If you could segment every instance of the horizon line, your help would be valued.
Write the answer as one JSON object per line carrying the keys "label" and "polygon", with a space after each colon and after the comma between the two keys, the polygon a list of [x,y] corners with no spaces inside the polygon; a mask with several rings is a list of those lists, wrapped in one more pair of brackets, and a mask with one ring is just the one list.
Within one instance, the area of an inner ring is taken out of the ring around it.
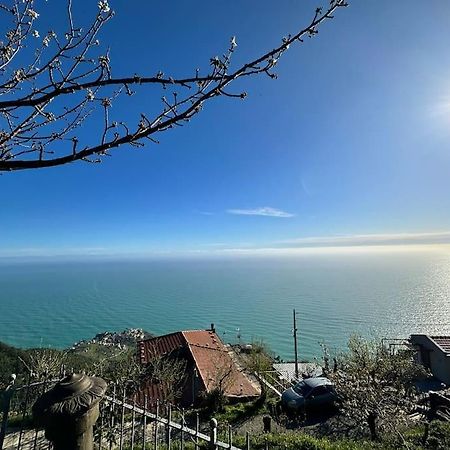
{"label": "horizon line", "polygon": [[[383,251],[434,250],[450,248],[450,232],[444,233],[424,233],[414,234],[414,239],[410,238],[408,243],[405,234],[399,234],[397,239],[389,238],[384,235],[360,235],[353,240],[348,236],[339,236],[323,238],[313,237],[282,241],[256,246],[250,244],[244,245],[225,245],[221,248],[207,248],[203,245],[190,249],[122,249],[103,247],[39,248],[31,248],[0,250],[0,261],[42,260],[101,259],[121,259],[170,258],[234,256],[277,256],[311,253],[368,252]],[[379,236],[378,240],[369,241],[368,236]],[[438,236],[447,238],[442,240],[436,239]]]}

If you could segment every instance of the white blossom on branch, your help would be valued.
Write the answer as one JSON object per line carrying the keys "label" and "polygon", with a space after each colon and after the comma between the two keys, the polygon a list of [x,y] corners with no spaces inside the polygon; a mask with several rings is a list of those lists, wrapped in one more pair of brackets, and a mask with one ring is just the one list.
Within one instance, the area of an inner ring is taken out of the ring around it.
{"label": "white blossom on branch", "polygon": [[[247,96],[247,92],[233,92],[229,90],[236,80],[262,74],[276,79],[275,68],[280,58],[293,44],[303,42],[303,38],[315,36],[320,25],[333,18],[336,11],[348,5],[346,0],[331,0],[326,8],[317,8],[309,24],[295,33],[283,38],[278,46],[260,56],[235,68],[232,63],[232,57],[238,46],[236,36],[231,37],[226,53],[211,58],[209,67],[202,76],[199,69],[191,71],[192,75],[177,78],[166,75],[160,71],[156,74],[136,74],[119,78],[113,77],[113,65],[108,51],[101,51],[99,36],[101,30],[115,15],[107,0],[97,1],[98,9],[90,23],[81,27],[76,24],[72,12],[72,0],[67,0],[66,29],[59,33],[64,39],[59,38],[53,30],[46,33],[41,40],[39,31],[34,27],[34,22],[40,18],[34,0],[11,0],[0,4],[1,9],[10,13],[13,27],[5,32],[5,39],[0,42],[0,171],[9,171],[57,166],[76,161],[99,162],[113,149],[126,145],[143,146],[146,141],[157,142],[156,134],[187,123],[201,111],[205,102],[220,96],[243,99]],[[161,109],[152,115],[147,111],[142,111],[141,120],[136,123],[125,123],[112,106],[119,97],[135,95],[134,86],[154,85],[162,90]],[[100,116],[103,129],[95,136],[84,136],[80,127]],[[35,47],[34,56],[24,65],[25,57],[15,58],[19,54],[24,54],[25,45]]]}

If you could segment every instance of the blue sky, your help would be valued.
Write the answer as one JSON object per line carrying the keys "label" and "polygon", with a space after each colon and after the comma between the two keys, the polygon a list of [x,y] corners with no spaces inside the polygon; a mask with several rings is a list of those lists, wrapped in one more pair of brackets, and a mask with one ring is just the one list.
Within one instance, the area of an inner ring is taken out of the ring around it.
{"label": "blue sky", "polygon": [[[249,93],[245,101],[222,98],[213,100],[190,124],[159,136],[161,143],[140,149],[121,148],[99,165],[78,163],[55,168],[3,174],[0,178],[2,201],[0,211],[0,255],[190,252],[234,248],[264,248],[339,243],[379,243],[450,242],[450,51],[449,2],[373,1],[358,0],[336,14],[336,19],[323,25],[318,36],[288,50],[277,67],[278,81],[263,77],[245,80],[238,86]],[[285,34],[296,31],[310,20],[317,2],[286,0],[277,1],[159,2],[117,0],[109,2],[117,15],[100,36],[101,44],[110,47],[113,73],[118,76],[128,73],[153,74],[160,70],[174,76],[192,75],[197,67],[207,69],[209,58],[225,50],[232,35],[237,37],[236,65],[277,45]],[[152,110],[162,94],[152,90],[140,92],[126,104],[121,103],[113,107],[116,117],[136,122],[140,112]],[[62,20],[57,0],[40,3],[42,28]],[[97,2],[75,1],[75,14],[80,22],[96,12]],[[86,125],[81,132],[95,136],[96,127]]]}

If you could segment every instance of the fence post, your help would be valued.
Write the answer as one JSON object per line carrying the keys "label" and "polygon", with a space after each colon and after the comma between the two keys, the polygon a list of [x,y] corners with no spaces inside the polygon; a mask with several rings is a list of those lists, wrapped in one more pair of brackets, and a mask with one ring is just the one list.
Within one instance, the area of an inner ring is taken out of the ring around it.
{"label": "fence post", "polygon": [[166,439],[166,443],[168,450],[172,449],[171,448],[171,430],[172,412],[172,408],[170,403],[167,408],[167,420]]}
{"label": "fence post", "polygon": [[123,390],[122,402],[121,415],[120,433],[119,446],[119,450],[123,450],[123,444],[124,438],[123,440],[124,434],[124,428],[125,422],[124,420],[125,412],[126,392],[125,387]]}
{"label": "fence post", "polygon": [[66,376],[51,389],[39,397],[33,406],[33,414],[36,424],[44,428],[46,438],[52,442],[54,450],[93,450],[93,426],[99,415],[99,403],[106,390],[106,382],[100,378],[88,376],[84,374],[74,374]]}
{"label": "fence post", "polygon": [[136,419],[135,421],[136,415],[136,400],[134,396],[133,400],[132,417],[131,422],[132,420],[131,438],[131,442],[130,446],[132,450],[134,448],[135,434],[135,425]]}
{"label": "fence post", "polygon": [[22,413],[22,422],[20,428],[19,437],[18,441],[17,448],[20,449],[24,433],[24,426],[23,422],[26,417],[27,413],[27,408],[29,403],[30,395],[30,386],[33,374],[32,371],[29,371],[28,374],[26,386],[26,390],[25,401],[23,402]]}
{"label": "fence post", "polygon": [[184,436],[185,418],[185,414],[184,409],[183,407],[181,411],[182,419],[181,426],[181,431],[180,436],[181,434],[180,441],[180,450],[184,450]]}
{"label": "fence post", "polygon": [[14,391],[14,384],[16,379],[16,375],[12,374],[10,378],[10,382],[4,392],[4,396],[2,400],[3,403],[2,408],[2,422],[0,430],[0,449],[4,448],[3,447],[4,439],[6,434],[6,430],[9,412],[11,399]]}
{"label": "fence post", "polygon": [[160,408],[159,404],[159,400],[157,400],[156,407],[156,411],[154,429],[154,450],[158,450],[158,437],[159,419],[159,408]]}
{"label": "fence post", "polygon": [[262,421],[263,419],[263,429],[264,433],[271,433],[271,416],[267,415],[264,415]]}
{"label": "fence post", "polygon": [[142,444],[142,449],[145,450],[146,444],[146,439],[147,419],[147,406],[148,404],[147,395],[145,395],[144,398],[143,420],[143,425]]}
{"label": "fence post", "polygon": [[210,421],[210,435],[209,450],[217,450],[217,429],[218,423],[216,419],[212,418]]}
{"label": "fence post", "polygon": [[115,445],[115,441],[116,437],[114,435],[113,430],[115,430],[116,422],[116,416],[115,412],[116,408],[116,391],[117,387],[114,383],[113,388],[112,402],[109,402],[110,408],[109,420],[109,424],[110,432],[108,433],[109,449],[110,450],[114,449],[113,448],[113,442]]}
{"label": "fence post", "polygon": [[195,450],[198,450],[199,446],[199,440],[198,436],[199,432],[199,414],[197,411],[196,416],[196,422],[195,435],[195,439],[194,446]]}

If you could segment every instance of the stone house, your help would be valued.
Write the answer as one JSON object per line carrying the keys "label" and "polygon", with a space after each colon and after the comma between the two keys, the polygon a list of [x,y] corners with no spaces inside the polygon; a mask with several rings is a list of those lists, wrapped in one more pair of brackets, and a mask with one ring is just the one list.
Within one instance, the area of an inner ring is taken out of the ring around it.
{"label": "stone house", "polygon": [[[153,358],[163,358],[170,362],[183,361],[183,380],[179,397],[176,403],[182,406],[188,406],[197,404],[220,384],[225,396],[231,400],[246,400],[258,397],[261,391],[258,383],[250,378],[235,360],[233,350],[223,343],[213,328],[209,330],[198,330],[180,331],[138,342],[138,355],[139,363],[145,366],[150,364]],[[167,399],[168,392],[165,384],[146,379],[136,396],[136,401],[142,405],[146,398],[148,407],[158,401],[163,402]]]}

